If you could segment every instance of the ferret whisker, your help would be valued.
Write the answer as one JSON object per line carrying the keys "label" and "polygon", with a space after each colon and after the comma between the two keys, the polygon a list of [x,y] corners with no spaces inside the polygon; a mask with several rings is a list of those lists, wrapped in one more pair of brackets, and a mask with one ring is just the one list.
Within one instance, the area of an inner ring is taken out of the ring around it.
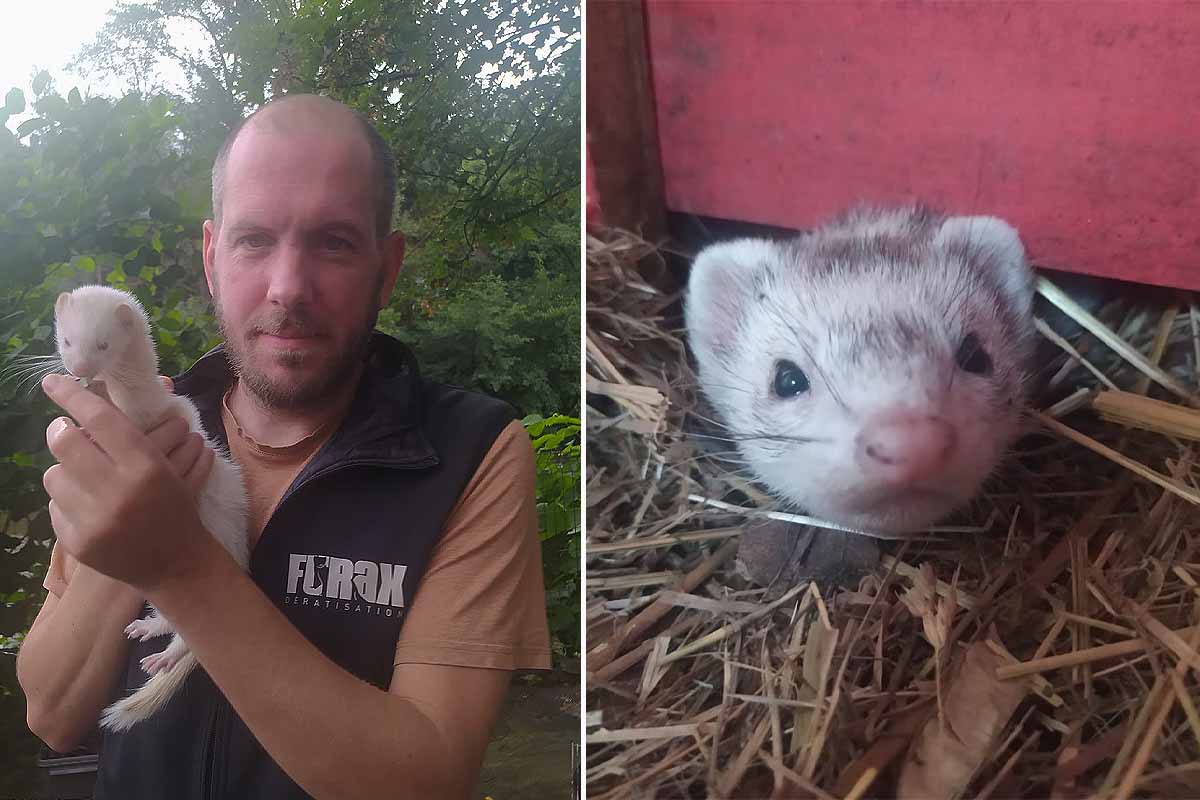
{"label": "ferret whisker", "polygon": [[29,366],[23,366],[19,368],[0,373],[0,384],[15,380],[18,384],[22,384],[32,376],[48,374],[57,370],[61,366],[56,362],[45,363]]}
{"label": "ferret whisker", "polygon": [[[47,375],[60,372],[61,367],[57,365],[51,365],[22,379],[17,386],[17,392],[24,394],[27,399],[32,397],[40,386],[42,378]],[[24,388],[28,383],[28,389]]]}
{"label": "ferret whisker", "polygon": [[[738,450],[726,450],[724,451],[715,451],[711,452],[705,451],[700,451],[692,458],[718,458],[724,460],[731,460],[731,457],[739,457],[743,454]],[[744,460],[739,458],[738,460]]]}
{"label": "ferret whisker", "polygon": [[[716,388],[728,391],[754,395],[756,393],[744,386],[735,386],[713,383],[705,385],[710,388]],[[688,388],[699,388],[694,386]]]}
{"label": "ferret whisker", "polygon": [[48,364],[57,364],[62,362],[57,356],[50,356],[26,357],[21,357],[10,359],[8,363],[2,368],[0,368],[0,373],[6,372],[15,369],[24,369],[33,366],[40,366]]}
{"label": "ferret whisker", "polygon": [[56,355],[19,355],[8,359],[8,365],[22,365],[46,363],[60,361]]}
{"label": "ferret whisker", "polygon": [[710,454],[699,454],[690,458],[677,462],[679,465],[691,465],[698,464],[705,461],[714,461],[718,462],[724,467],[730,465],[737,465],[742,468],[748,468],[752,465],[743,460],[730,458],[726,455]]}
{"label": "ferret whisker", "polygon": [[796,444],[825,443],[830,443],[834,439],[826,437],[807,437],[791,436],[780,434],[770,434],[764,433],[746,435],[739,438],[739,441],[752,441],[785,442]]}
{"label": "ferret whisker", "polygon": [[733,437],[728,437],[709,434],[705,434],[689,432],[684,432],[683,435],[687,438],[701,439],[725,442],[733,442],[738,440]]}
{"label": "ferret whisker", "polygon": [[722,429],[730,429],[730,426],[722,420],[711,417],[701,413],[695,409],[691,409],[690,413],[693,417]]}
{"label": "ferret whisker", "polygon": [[824,442],[832,442],[832,438],[822,437],[797,437],[780,434],[772,434],[764,432],[744,434],[726,437],[707,434],[685,432],[684,436],[688,438],[704,439],[727,442],[766,441],[787,442],[801,444]]}

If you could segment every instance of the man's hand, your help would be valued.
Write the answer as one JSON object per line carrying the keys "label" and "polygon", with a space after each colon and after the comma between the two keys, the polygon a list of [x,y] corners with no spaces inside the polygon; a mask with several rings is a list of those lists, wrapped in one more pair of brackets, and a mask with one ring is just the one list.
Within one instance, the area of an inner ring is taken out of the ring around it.
{"label": "man's hand", "polygon": [[[48,397],[71,415],[84,429],[61,417],[48,427],[47,439],[51,452],[60,461],[45,472],[43,483],[51,499],[49,508],[52,523],[61,545],[84,564],[146,592],[179,571],[199,562],[212,537],[196,535],[203,531],[193,497],[204,480],[197,480],[196,466],[206,473],[211,466],[187,439],[187,423],[169,421],[145,436],[114,406],[63,375],[49,375],[41,384]],[[185,482],[179,475],[181,465],[192,480]],[[162,451],[168,447],[173,456],[169,461]]]}

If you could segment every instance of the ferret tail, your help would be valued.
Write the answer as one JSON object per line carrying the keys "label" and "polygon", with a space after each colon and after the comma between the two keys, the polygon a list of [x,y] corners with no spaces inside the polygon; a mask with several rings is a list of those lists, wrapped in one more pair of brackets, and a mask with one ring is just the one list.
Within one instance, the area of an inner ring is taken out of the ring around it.
{"label": "ferret tail", "polygon": [[112,704],[101,713],[100,723],[103,728],[118,732],[125,731],[148,718],[161,709],[180,687],[197,662],[195,656],[189,651],[170,669],[157,673],[131,695]]}

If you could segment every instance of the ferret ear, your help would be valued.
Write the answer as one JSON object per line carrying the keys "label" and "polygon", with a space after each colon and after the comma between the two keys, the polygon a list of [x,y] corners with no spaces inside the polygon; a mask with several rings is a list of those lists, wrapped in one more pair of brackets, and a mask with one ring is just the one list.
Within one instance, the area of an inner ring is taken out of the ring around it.
{"label": "ferret ear", "polygon": [[942,248],[953,246],[964,247],[969,256],[973,256],[981,268],[995,271],[999,280],[999,287],[1008,297],[1023,316],[1031,311],[1035,288],[1035,276],[1028,264],[1025,250],[1015,228],[1003,220],[989,216],[949,217],[943,224],[935,238],[935,246]]}
{"label": "ferret ear", "polygon": [[760,290],[764,279],[778,259],[777,245],[766,239],[741,239],[716,244],[705,248],[696,257],[691,267],[685,311],[690,341],[698,355],[729,353],[733,345],[737,329]]}
{"label": "ferret ear", "polygon": [[138,321],[138,316],[128,304],[122,303],[116,307],[116,317],[119,323],[126,329],[134,329]]}
{"label": "ferret ear", "polygon": [[56,297],[55,308],[56,313],[61,313],[64,308],[70,303],[71,298],[69,292],[62,292]]}

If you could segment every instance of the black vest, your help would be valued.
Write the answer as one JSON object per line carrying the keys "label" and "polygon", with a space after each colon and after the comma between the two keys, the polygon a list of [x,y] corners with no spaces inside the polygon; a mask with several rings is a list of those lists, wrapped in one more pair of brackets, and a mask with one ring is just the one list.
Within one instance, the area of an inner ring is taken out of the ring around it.
{"label": "black vest", "polygon": [[[251,554],[250,576],[307,639],[348,672],[385,690],[389,686],[399,631],[444,523],[490,446],[516,415],[510,406],[487,396],[421,380],[412,354],[396,340],[376,332],[371,343],[371,355],[345,420],[287,489]],[[165,800],[309,798],[266,753],[204,670],[198,666],[163,710],[124,734],[104,734],[95,795],[96,800]],[[175,381],[176,392],[190,397],[199,409],[207,433],[224,448],[228,447],[220,402],[232,378],[221,348],[216,348]],[[145,682],[139,659],[164,648],[170,639],[161,637],[133,645],[117,700]]]}

